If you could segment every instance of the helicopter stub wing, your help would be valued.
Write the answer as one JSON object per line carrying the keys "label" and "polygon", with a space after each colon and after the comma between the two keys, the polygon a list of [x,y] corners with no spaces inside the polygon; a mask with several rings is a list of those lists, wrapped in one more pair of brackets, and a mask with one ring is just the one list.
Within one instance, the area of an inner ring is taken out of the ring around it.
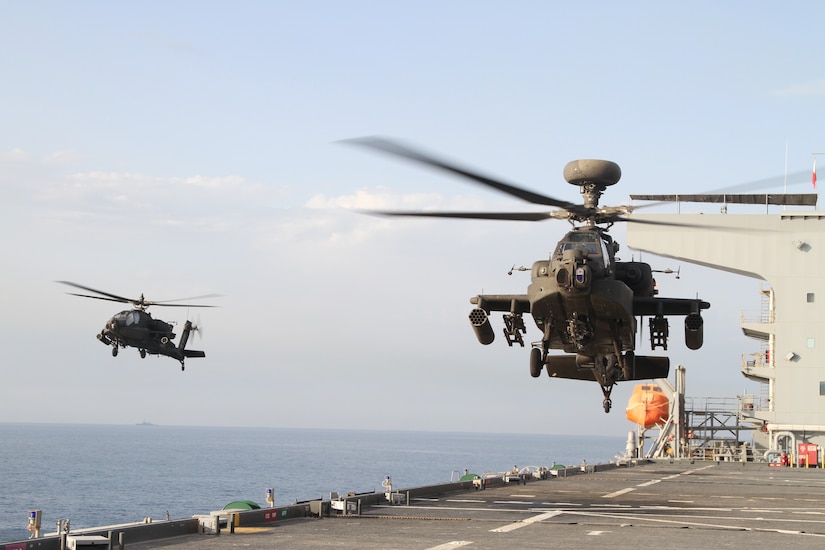
{"label": "helicopter stub wing", "polygon": [[634,297],[633,302],[633,316],[684,315],[699,314],[701,310],[710,309],[710,303],[699,299],[670,298],[648,297]]}
{"label": "helicopter stub wing", "polygon": [[470,303],[474,304],[478,307],[488,312],[493,311],[505,311],[513,313],[529,313],[531,309],[529,298],[527,294],[506,294],[486,295],[482,294],[471,298]]}

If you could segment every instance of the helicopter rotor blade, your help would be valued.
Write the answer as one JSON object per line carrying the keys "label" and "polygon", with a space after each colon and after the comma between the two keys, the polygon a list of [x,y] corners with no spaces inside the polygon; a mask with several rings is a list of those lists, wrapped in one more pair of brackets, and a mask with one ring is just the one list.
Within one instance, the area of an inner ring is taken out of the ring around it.
{"label": "helicopter rotor blade", "polygon": [[122,303],[132,303],[132,300],[124,300],[113,298],[106,297],[102,296],[96,296],[69,292],[68,295],[83,297],[101,300]]}
{"label": "helicopter rotor blade", "polygon": [[[64,284],[107,297],[111,301],[115,301],[125,303],[133,303],[138,301],[95,289],[67,281],[56,281],[59,283]],[[91,296],[79,294],[73,294],[73,295],[92,298],[103,299],[108,299],[97,296]]]}
{"label": "helicopter rotor blade", "polygon": [[[671,227],[682,227],[696,229],[704,229],[727,232],[738,232],[743,230],[741,228],[716,225],[710,225],[662,221],[621,217],[612,219],[615,221],[630,223]],[[757,229],[748,229],[749,232],[758,232],[767,231],[769,230]]]}
{"label": "helicopter rotor blade", "polygon": [[142,294],[139,299],[131,299],[109,293],[67,281],[57,281],[57,282],[98,294],[98,296],[76,293],[68,293],[70,295],[95,299],[131,304],[139,309],[144,309],[154,305],[168,307],[219,307],[212,305],[203,305],[168,303],[186,300],[192,300],[219,297],[220,295],[215,294],[198,296],[171,300],[159,301],[155,301],[145,300]]}
{"label": "helicopter rotor blade", "polygon": [[179,304],[170,302],[176,302],[188,300],[195,300],[215,298],[222,297],[218,294],[209,294],[207,295],[202,295],[185,298],[166,300],[160,301],[146,302],[155,305],[166,307],[218,307],[220,306],[208,305]]}
{"label": "helicopter rotor blade", "polygon": [[358,145],[386,153],[422,164],[466,178],[474,182],[534,204],[556,207],[577,212],[583,209],[582,205],[568,202],[534,192],[484,175],[406,146],[392,140],[380,137],[366,137],[345,140],[341,143]]}
{"label": "helicopter rotor blade", "polygon": [[203,336],[203,326],[199,314],[195,320],[192,324],[191,329],[193,332],[197,334],[198,340],[202,340]]}
{"label": "helicopter rotor blade", "polygon": [[373,215],[395,217],[425,217],[444,218],[467,219],[501,220],[518,221],[541,221],[553,218],[567,218],[568,214],[564,211],[556,212],[446,212],[434,211],[430,212],[412,211],[369,211],[359,211],[362,213]]}
{"label": "helicopter rotor blade", "polygon": [[220,307],[215,305],[181,304],[176,304],[161,302],[156,302],[146,301],[145,304],[148,308],[149,305],[154,305],[162,307],[184,307],[207,308],[211,308]]}

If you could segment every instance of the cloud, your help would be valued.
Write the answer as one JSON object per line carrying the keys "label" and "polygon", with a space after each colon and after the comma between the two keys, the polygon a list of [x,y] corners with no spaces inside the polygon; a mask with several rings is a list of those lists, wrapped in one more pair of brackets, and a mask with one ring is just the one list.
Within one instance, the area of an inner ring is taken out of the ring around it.
{"label": "cloud", "polygon": [[792,86],[774,91],[773,94],[780,97],[810,97],[825,96],[825,78],[820,79]]}
{"label": "cloud", "polygon": [[379,187],[373,190],[369,189],[360,189],[353,194],[333,196],[328,196],[321,194],[315,194],[305,203],[306,207],[312,209],[334,209],[338,208],[358,210],[474,210],[484,209],[484,201],[479,199],[460,196],[447,197],[439,193],[416,193],[404,194],[392,193]]}
{"label": "cloud", "polygon": [[6,151],[0,151],[0,162],[28,162],[33,160],[34,156],[20,148],[15,147],[10,150]]}

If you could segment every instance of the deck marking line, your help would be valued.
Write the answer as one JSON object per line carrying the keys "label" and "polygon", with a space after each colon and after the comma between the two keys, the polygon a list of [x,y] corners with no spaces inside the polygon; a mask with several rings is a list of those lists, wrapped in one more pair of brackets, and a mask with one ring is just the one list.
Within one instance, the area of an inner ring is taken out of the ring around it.
{"label": "deck marking line", "polygon": [[464,546],[474,543],[471,541],[451,541],[451,542],[432,547],[426,550],[447,550]]}
{"label": "deck marking line", "polygon": [[502,533],[509,532],[522,527],[554,517],[563,513],[562,511],[550,511],[516,522],[511,523],[495,529],[490,530],[490,532]]}
{"label": "deck marking line", "polygon": [[635,488],[627,488],[611,493],[602,496],[602,498],[613,498],[627,493],[635,490]]}
{"label": "deck marking line", "polygon": [[653,480],[637,485],[637,487],[647,487],[658,483],[662,480],[657,479],[655,480]]}
{"label": "deck marking line", "polygon": [[689,470],[681,473],[680,475],[690,475],[693,473],[701,471],[710,468],[714,467],[714,465],[709,465],[704,467],[698,468],[694,470]]}
{"label": "deck marking line", "polygon": [[[681,525],[694,526],[705,528],[711,527],[725,530],[744,531],[772,532],[781,534],[803,536],[821,538],[825,538],[825,534],[799,531],[776,529],[754,527],[750,527],[742,525],[735,525],[690,521],[666,519],[658,518],[645,515],[617,515],[612,513],[577,511],[567,511],[567,513],[574,515],[580,515],[590,517],[605,517],[625,520],[630,519],[639,522],[646,522]],[[728,518],[708,517],[707,519],[728,519],[735,521],[742,518]],[[703,516],[695,516],[697,519]]]}

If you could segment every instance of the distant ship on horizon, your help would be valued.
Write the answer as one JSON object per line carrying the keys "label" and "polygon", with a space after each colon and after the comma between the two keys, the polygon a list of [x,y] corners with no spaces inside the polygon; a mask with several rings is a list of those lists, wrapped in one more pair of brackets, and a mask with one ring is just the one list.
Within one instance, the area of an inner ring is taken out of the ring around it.
{"label": "distant ship on horizon", "polygon": [[156,425],[152,423],[147,421],[144,419],[143,421],[136,424],[136,425],[141,426],[154,426]]}

